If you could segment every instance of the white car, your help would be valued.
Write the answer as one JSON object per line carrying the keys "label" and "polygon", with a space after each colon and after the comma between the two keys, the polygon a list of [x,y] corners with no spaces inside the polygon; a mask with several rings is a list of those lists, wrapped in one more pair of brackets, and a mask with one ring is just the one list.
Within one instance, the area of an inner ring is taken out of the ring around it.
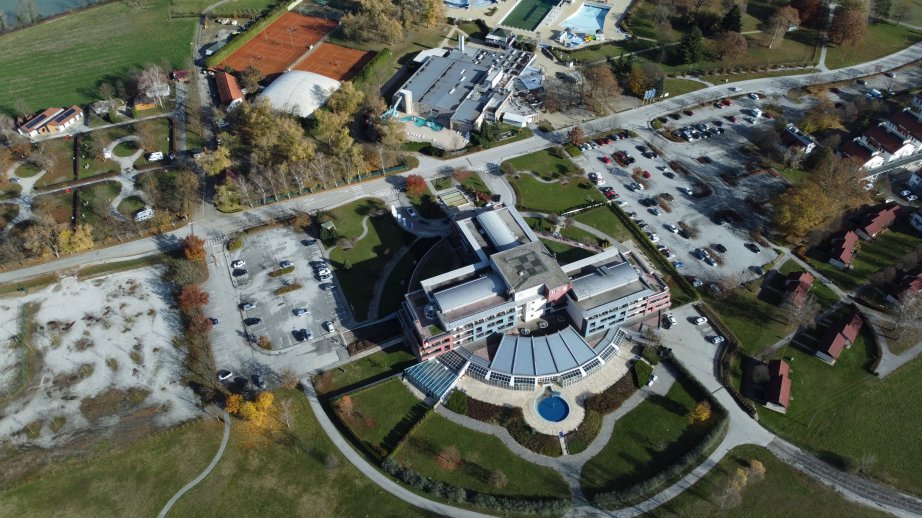
{"label": "white car", "polygon": [[678,233],[679,228],[672,224],[666,224],[665,227],[672,233]]}
{"label": "white car", "polygon": [[324,326],[323,327],[326,331],[331,333],[335,331],[334,325],[332,321],[325,321],[322,325]]}
{"label": "white car", "polygon": [[720,344],[724,342],[725,341],[724,337],[719,335],[715,335],[710,338],[710,341],[714,344]]}
{"label": "white car", "polygon": [[695,319],[695,325],[699,325],[706,324],[708,321],[706,317],[700,316]]}
{"label": "white car", "polygon": [[738,92],[742,90],[742,88],[740,87],[730,87],[729,89],[734,92]]}
{"label": "white car", "polygon": [[297,316],[302,316],[306,314],[310,314],[309,310],[305,308],[297,308],[293,310],[294,315]]}
{"label": "white car", "polygon": [[669,324],[670,328],[671,327],[677,324],[677,322],[674,316],[671,313],[666,315],[666,319]]}
{"label": "white car", "polygon": [[748,97],[752,99],[758,100],[760,97],[755,93],[751,93],[747,95],[749,96]]}
{"label": "white car", "polygon": [[647,386],[651,386],[657,381],[658,377],[655,374],[650,376],[648,383],[647,381]]}
{"label": "white car", "polygon": [[651,242],[655,243],[660,241],[660,239],[657,234],[653,233],[648,233],[648,236]]}
{"label": "white car", "polygon": [[678,190],[689,196],[693,196],[693,190],[686,186],[681,186],[677,188],[679,189]]}
{"label": "white car", "polygon": [[415,209],[411,207],[409,207],[408,209],[407,207],[407,212],[410,217],[417,217],[418,215]]}
{"label": "white car", "polygon": [[331,271],[327,268],[323,268],[316,271],[317,275],[321,277],[327,276],[331,276]]}
{"label": "white car", "polygon": [[231,263],[231,267],[236,269],[244,267],[247,263],[243,260],[236,260]]}

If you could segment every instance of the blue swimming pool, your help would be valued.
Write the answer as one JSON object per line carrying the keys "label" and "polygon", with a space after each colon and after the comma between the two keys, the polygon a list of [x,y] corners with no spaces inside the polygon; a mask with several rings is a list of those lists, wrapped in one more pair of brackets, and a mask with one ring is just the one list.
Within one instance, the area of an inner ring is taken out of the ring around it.
{"label": "blue swimming pool", "polygon": [[565,419],[569,413],[569,405],[559,396],[555,394],[548,396],[543,396],[536,402],[537,410],[540,416],[546,420],[552,422],[559,422]]}
{"label": "blue swimming pool", "polygon": [[561,26],[569,28],[576,32],[587,34],[595,34],[596,31],[603,28],[605,20],[610,8],[585,4],[574,14],[561,23]]}

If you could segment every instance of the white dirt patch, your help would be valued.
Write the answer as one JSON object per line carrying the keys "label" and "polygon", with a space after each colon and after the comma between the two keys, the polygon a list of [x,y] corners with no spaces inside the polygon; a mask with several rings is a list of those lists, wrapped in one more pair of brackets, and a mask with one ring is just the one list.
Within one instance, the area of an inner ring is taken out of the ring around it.
{"label": "white dirt patch", "polygon": [[[14,400],[8,403],[0,416],[0,441],[48,447],[58,444],[76,432],[90,428],[103,430],[118,423],[120,416],[132,408],[153,407],[157,409],[155,425],[166,426],[192,418],[197,414],[195,394],[180,382],[182,371],[182,354],[172,344],[172,338],[179,330],[178,314],[169,308],[169,288],[160,278],[159,269],[147,268],[120,273],[85,281],[68,278],[33,294],[0,300],[0,343],[6,344],[18,332],[22,307],[29,302],[42,304],[35,316],[33,344],[41,354],[41,370],[32,383]],[[139,405],[125,404],[90,423],[81,411],[81,400],[107,393],[113,389],[137,392],[142,389],[150,393]],[[18,375],[18,366],[11,364],[6,354],[0,354],[0,382]],[[40,433],[34,427],[29,434],[20,433],[28,424],[43,421]],[[58,430],[53,432],[51,424],[54,419]]]}

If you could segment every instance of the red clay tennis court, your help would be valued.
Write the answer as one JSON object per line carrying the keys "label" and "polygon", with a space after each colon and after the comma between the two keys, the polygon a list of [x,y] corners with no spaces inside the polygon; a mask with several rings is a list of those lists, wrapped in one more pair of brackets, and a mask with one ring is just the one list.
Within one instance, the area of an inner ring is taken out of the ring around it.
{"label": "red clay tennis court", "polygon": [[221,67],[229,65],[235,70],[243,70],[251,65],[261,70],[265,76],[272,76],[282,73],[307,50],[309,46],[316,44],[326,34],[336,27],[337,21],[307,16],[291,12],[287,12],[235,52],[220,65]]}
{"label": "red clay tennis court", "polygon": [[349,79],[361,70],[368,60],[372,57],[372,53],[348,48],[332,44],[324,43],[317,47],[305,58],[294,66],[293,69],[312,72],[340,81]]}

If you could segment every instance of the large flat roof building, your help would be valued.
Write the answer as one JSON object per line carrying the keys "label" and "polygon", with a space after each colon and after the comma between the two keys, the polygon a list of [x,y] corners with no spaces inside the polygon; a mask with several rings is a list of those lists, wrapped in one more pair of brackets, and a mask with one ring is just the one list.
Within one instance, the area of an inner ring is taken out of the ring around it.
{"label": "large flat roof building", "polygon": [[[463,371],[480,380],[503,387],[528,390],[543,382],[569,383],[595,371],[614,353],[620,340],[619,326],[630,319],[651,314],[670,307],[668,286],[654,274],[632,264],[618,249],[612,248],[576,262],[561,265],[528,226],[514,207],[490,207],[474,215],[454,222],[454,236],[468,256],[470,264],[447,273],[420,281],[420,289],[408,293],[399,313],[406,336],[421,361],[446,356],[443,360],[465,367]],[[426,367],[420,371],[440,372]]]}

